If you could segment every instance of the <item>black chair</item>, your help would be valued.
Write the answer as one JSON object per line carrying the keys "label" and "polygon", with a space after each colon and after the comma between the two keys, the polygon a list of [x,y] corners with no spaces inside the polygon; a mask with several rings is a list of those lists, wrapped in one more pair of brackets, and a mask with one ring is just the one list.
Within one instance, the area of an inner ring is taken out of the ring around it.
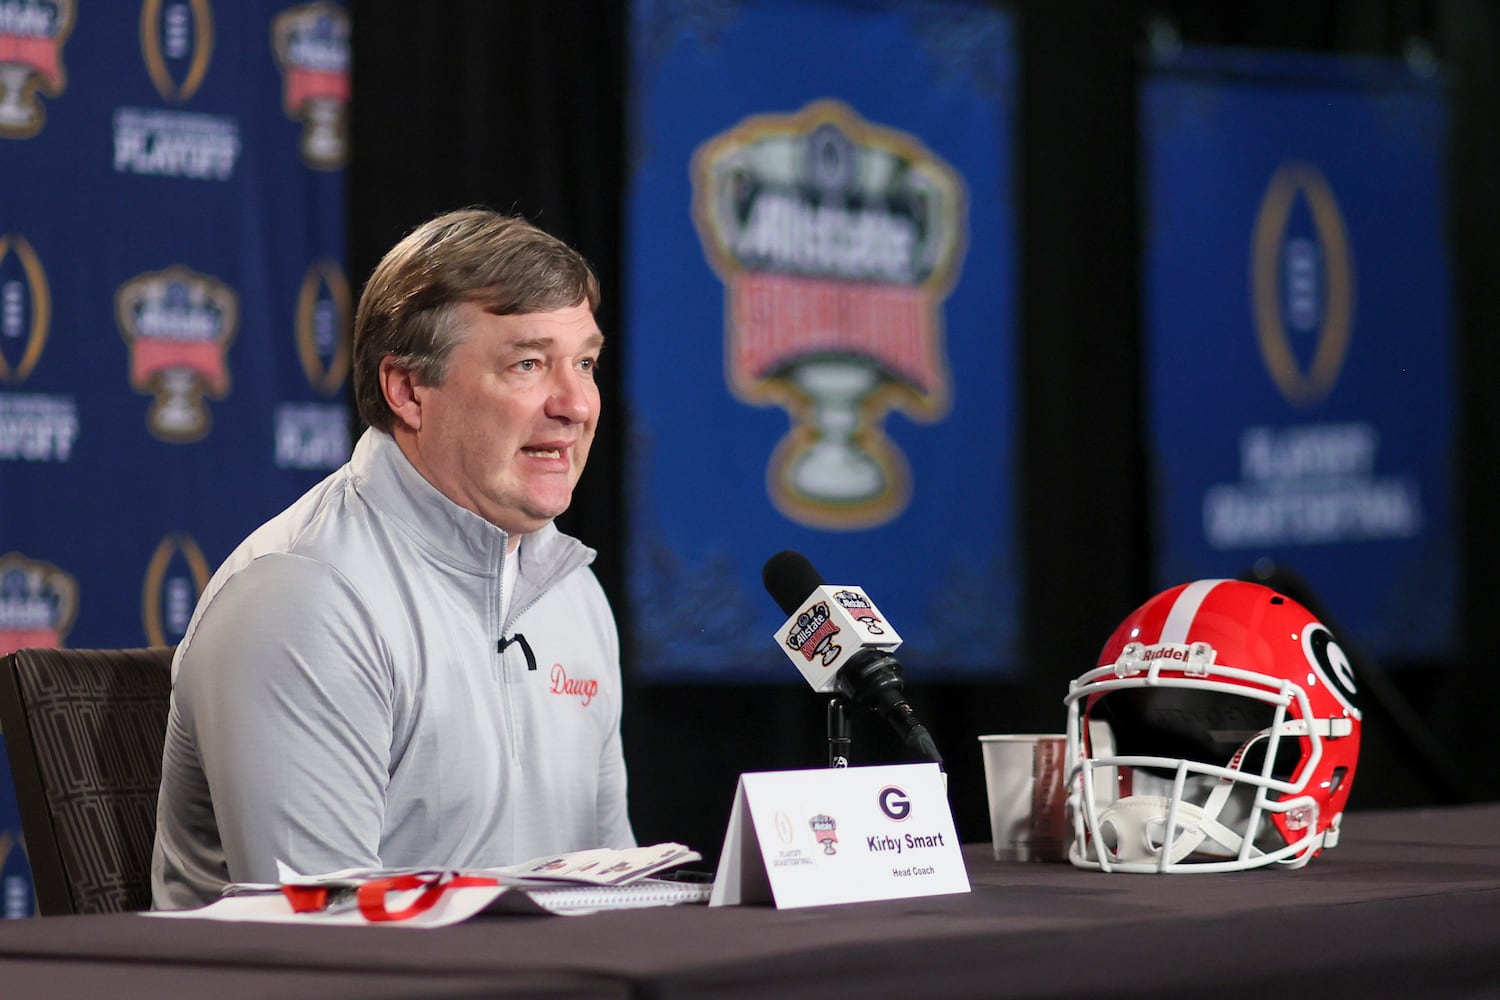
{"label": "black chair", "polygon": [[111,650],[23,649],[0,658],[0,731],[5,739],[40,915],[148,910],[151,901],[150,868],[171,684],[172,647]]}

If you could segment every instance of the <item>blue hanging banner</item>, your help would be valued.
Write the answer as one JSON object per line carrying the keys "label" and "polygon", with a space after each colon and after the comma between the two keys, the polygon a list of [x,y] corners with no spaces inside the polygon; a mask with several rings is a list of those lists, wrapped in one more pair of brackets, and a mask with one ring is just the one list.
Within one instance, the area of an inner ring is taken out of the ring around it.
{"label": "blue hanging banner", "polygon": [[635,4],[624,358],[629,440],[631,662],[644,680],[788,680],[772,637],[784,618],[760,585],[761,566],[771,554],[788,547],[806,553],[832,584],[861,584],[906,637],[902,663],[925,677],[1006,678],[1015,670],[1019,570],[1015,560],[1015,228],[1012,183],[1015,54],[1012,18],[987,3],[890,0],[750,0],[706,5]]}
{"label": "blue hanging banner", "polygon": [[1453,529],[1453,370],[1449,264],[1444,237],[1447,112],[1440,77],[1391,60],[1186,49],[1160,64],[1146,77],[1141,104],[1148,240],[1145,255],[1146,386],[1155,493],[1156,577],[1161,587],[1192,578],[1242,575],[1263,559],[1295,573],[1362,647],[1384,658],[1413,660],[1443,655],[1455,642],[1457,569]]}
{"label": "blue hanging banner", "polygon": [[[352,307],[345,262],[344,167],[348,150],[349,13],[336,2],[171,0],[90,4],[66,0],[9,0],[0,7],[0,265],[0,653],[28,646],[117,647],[177,643],[213,566],[246,534],[347,458],[350,428],[346,392]],[[6,880],[22,853],[5,771],[0,776],[0,860]],[[3,889],[5,916],[29,913],[29,895]]]}

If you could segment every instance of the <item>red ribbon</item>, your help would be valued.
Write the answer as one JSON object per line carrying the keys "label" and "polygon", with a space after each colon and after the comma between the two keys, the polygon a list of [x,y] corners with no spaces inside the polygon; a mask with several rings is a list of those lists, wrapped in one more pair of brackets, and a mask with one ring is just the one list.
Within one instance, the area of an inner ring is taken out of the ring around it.
{"label": "red ribbon", "polygon": [[[498,881],[492,878],[443,873],[436,875],[409,874],[370,880],[352,888],[361,915],[369,922],[390,922],[410,919],[432,908],[449,888],[490,887],[498,885]],[[332,901],[351,888],[344,885],[282,885],[282,891],[295,913],[314,913],[326,911]],[[389,910],[386,902],[389,893],[416,890],[422,890],[408,906],[399,910]]]}

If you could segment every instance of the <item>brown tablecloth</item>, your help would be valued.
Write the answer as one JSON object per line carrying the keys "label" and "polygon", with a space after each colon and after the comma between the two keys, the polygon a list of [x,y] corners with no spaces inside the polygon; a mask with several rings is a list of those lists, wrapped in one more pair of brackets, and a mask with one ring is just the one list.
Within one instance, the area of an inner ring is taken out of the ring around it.
{"label": "brown tablecloth", "polygon": [[1500,804],[1452,809],[1348,814],[1342,844],[1302,870],[1191,876],[1104,875],[1061,864],[995,863],[986,844],[965,847],[973,891],[969,894],[783,911],[764,906],[711,909],[695,906],[565,917],[494,916],[443,929],[329,928],[150,919],[135,915],[59,917],[0,924],[0,997],[98,995],[174,1000],[178,996],[363,997],[423,996],[874,997],[1148,996],[1195,989],[1211,997],[1321,996],[1500,996]]}

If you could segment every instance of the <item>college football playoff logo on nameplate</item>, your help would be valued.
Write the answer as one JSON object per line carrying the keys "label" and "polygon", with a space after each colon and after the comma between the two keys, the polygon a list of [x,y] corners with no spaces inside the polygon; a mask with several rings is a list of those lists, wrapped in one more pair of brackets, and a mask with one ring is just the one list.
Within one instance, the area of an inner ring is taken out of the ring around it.
{"label": "college football playoff logo on nameplate", "polygon": [[726,287],[726,374],[733,393],[753,405],[781,405],[792,416],[792,430],[774,449],[766,477],[774,505],[793,521],[825,529],[857,529],[887,523],[904,509],[912,488],[906,459],[882,431],[885,413],[896,408],[915,420],[933,422],[947,413],[951,389],[943,340],[941,306],[958,273],[966,239],[966,193],[958,175],[913,136],[867,123],[842,103],[823,99],[794,114],[753,116],[702,145],[693,157],[693,214],[706,254]]}
{"label": "college football playoff logo on nameplate", "polygon": [[230,378],[225,355],[238,327],[238,298],[230,287],[213,276],[199,274],[181,265],[142,275],[125,282],[116,293],[116,319],[130,353],[129,369],[131,385],[139,392],[155,396],[146,418],[148,427],[154,436],[171,443],[188,443],[206,436],[212,423],[203,397],[222,399],[230,392]]}

